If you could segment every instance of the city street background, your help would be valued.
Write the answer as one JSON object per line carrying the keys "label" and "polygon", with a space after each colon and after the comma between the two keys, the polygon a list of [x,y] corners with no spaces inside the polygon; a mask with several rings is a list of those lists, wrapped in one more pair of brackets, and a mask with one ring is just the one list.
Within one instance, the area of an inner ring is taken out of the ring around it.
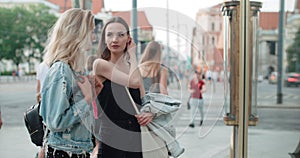
{"label": "city street background", "polygon": [[[271,85],[266,80],[258,84],[258,106],[257,110],[259,118],[257,126],[249,127],[248,136],[248,152],[249,158],[290,158],[289,153],[294,152],[300,140],[300,107],[299,103],[300,95],[299,87],[283,88],[283,104],[276,105],[276,85]],[[233,126],[224,126],[223,117],[223,82],[217,82],[215,86],[217,91],[213,92],[213,86],[207,83],[208,92],[204,95],[205,101],[205,113],[204,122],[201,127],[197,124],[195,128],[188,127],[191,112],[187,109],[186,102],[189,95],[185,87],[186,83],[181,83],[182,87],[178,87],[176,82],[169,85],[170,95],[182,100],[182,107],[179,112],[175,115],[173,122],[176,128],[178,140],[185,149],[184,154],[179,158],[197,158],[201,157],[210,158],[228,158],[230,154],[230,145]],[[27,108],[35,103],[35,97],[36,81],[33,76],[14,81],[12,78],[6,78],[2,76],[0,82],[0,102],[3,121],[4,123],[0,131],[0,158],[33,158],[38,150],[31,142],[25,127],[23,117],[23,113]],[[200,116],[196,115],[196,122],[200,122]]]}

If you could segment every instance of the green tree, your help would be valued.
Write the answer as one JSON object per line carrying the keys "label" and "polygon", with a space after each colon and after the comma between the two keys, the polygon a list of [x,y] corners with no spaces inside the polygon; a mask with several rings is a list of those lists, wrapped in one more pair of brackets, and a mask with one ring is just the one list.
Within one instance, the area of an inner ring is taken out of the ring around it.
{"label": "green tree", "polygon": [[0,60],[4,59],[11,60],[18,66],[21,63],[25,62],[29,62],[31,58],[35,58],[41,60],[43,56],[43,50],[47,39],[47,35],[48,31],[55,22],[57,18],[55,15],[51,14],[49,8],[44,5],[40,4],[41,5],[31,5],[24,7],[4,8],[0,8],[0,18],[1,22],[0,27]]}
{"label": "green tree", "polygon": [[300,72],[300,28],[299,26],[297,33],[296,32],[295,38],[293,44],[288,47],[287,52],[288,69],[289,72]]}

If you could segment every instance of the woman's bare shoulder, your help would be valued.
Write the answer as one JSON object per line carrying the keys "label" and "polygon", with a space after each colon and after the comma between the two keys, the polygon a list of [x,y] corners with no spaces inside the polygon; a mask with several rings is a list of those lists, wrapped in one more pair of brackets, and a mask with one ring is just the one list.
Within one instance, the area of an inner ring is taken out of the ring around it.
{"label": "woman's bare shoulder", "polygon": [[106,60],[102,59],[97,59],[94,61],[93,68],[94,74],[100,76],[108,76],[106,75],[111,73],[109,72],[111,72],[113,68],[113,64],[110,62]]}
{"label": "woman's bare shoulder", "polygon": [[94,62],[94,68],[95,66],[98,70],[99,69],[103,70],[113,66],[114,65],[110,62],[106,60],[99,58],[100,59],[96,59]]}

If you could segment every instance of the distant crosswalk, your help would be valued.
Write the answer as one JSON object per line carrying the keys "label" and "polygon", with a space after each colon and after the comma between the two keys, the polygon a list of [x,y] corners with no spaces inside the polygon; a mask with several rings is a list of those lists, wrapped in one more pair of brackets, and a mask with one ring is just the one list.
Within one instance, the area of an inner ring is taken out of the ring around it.
{"label": "distant crosswalk", "polygon": [[[284,100],[285,99],[289,99],[296,100],[300,99],[300,95],[292,94],[285,94],[287,95],[283,95]],[[268,95],[258,95],[258,99],[276,99],[277,97],[277,95],[275,94],[270,94]]]}
{"label": "distant crosswalk", "polygon": [[[185,113],[180,116],[179,119],[183,121],[190,121],[191,117],[190,115],[191,115],[189,112],[187,113]],[[223,118],[221,117],[207,116],[203,118],[205,119],[203,120],[211,120],[209,121],[218,120],[223,120]],[[198,113],[196,117],[195,115],[195,120],[196,122],[200,121],[200,116]]]}
{"label": "distant crosswalk", "polygon": [[[181,129],[181,128],[185,129],[189,124],[191,120],[191,113],[189,109],[188,111],[184,105],[183,109],[182,109],[176,114],[174,118],[173,123],[175,127]],[[204,114],[204,118],[203,125],[211,125],[216,123],[217,122],[222,122],[223,120],[223,115],[222,110],[222,108],[220,113],[220,110],[208,111],[210,110],[205,109]],[[194,120],[195,124],[199,126],[201,117],[199,112],[193,117],[195,117]]]}
{"label": "distant crosswalk", "polygon": [[200,118],[201,120],[200,113],[199,114],[198,112],[194,119],[195,127],[193,128],[189,127],[189,126],[191,119],[191,115],[190,110],[187,110],[186,107],[182,107],[184,108],[180,110],[176,116],[175,114],[175,119],[173,120],[173,124],[176,129],[176,137],[179,138],[187,136],[185,135],[190,135],[197,136],[197,138],[203,138],[207,136],[215,127],[222,127],[226,126],[223,121],[223,114],[219,114],[219,110],[208,111],[210,110],[206,109],[204,116],[204,120],[202,126],[200,126]]}

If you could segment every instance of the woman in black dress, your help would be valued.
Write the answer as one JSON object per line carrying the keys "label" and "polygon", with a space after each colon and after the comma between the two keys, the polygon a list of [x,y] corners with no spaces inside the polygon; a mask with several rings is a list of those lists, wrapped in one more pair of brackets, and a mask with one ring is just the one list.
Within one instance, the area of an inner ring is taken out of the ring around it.
{"label": "woman in black dress", "polygon": [[98,157],[105,158],[142,158],[141,145],[140,125],[147,125],[153,118],[153,113],[144,113],[137,115],[136,114],[132,105],[126,92],[125,87],[129,87],[130,94],[137,105],[141,105],[141,96],[144,94],[140,74],[137,68],[137,63],[135,53],[135,44],[132,40],[129,33],[129,28],[126,22],[121,17],[113,17],[107,22],[103,28],[99,46],[99,51],[100,59],[95,60],[93,68],[94,73],[103,82],[103,88],[101,92],[98,96],[98,101],[100,105],[98,108],[99,120],[100,120],[99,127],[99,131],[97,131],[96,136],[100,142],[98,153]]}

